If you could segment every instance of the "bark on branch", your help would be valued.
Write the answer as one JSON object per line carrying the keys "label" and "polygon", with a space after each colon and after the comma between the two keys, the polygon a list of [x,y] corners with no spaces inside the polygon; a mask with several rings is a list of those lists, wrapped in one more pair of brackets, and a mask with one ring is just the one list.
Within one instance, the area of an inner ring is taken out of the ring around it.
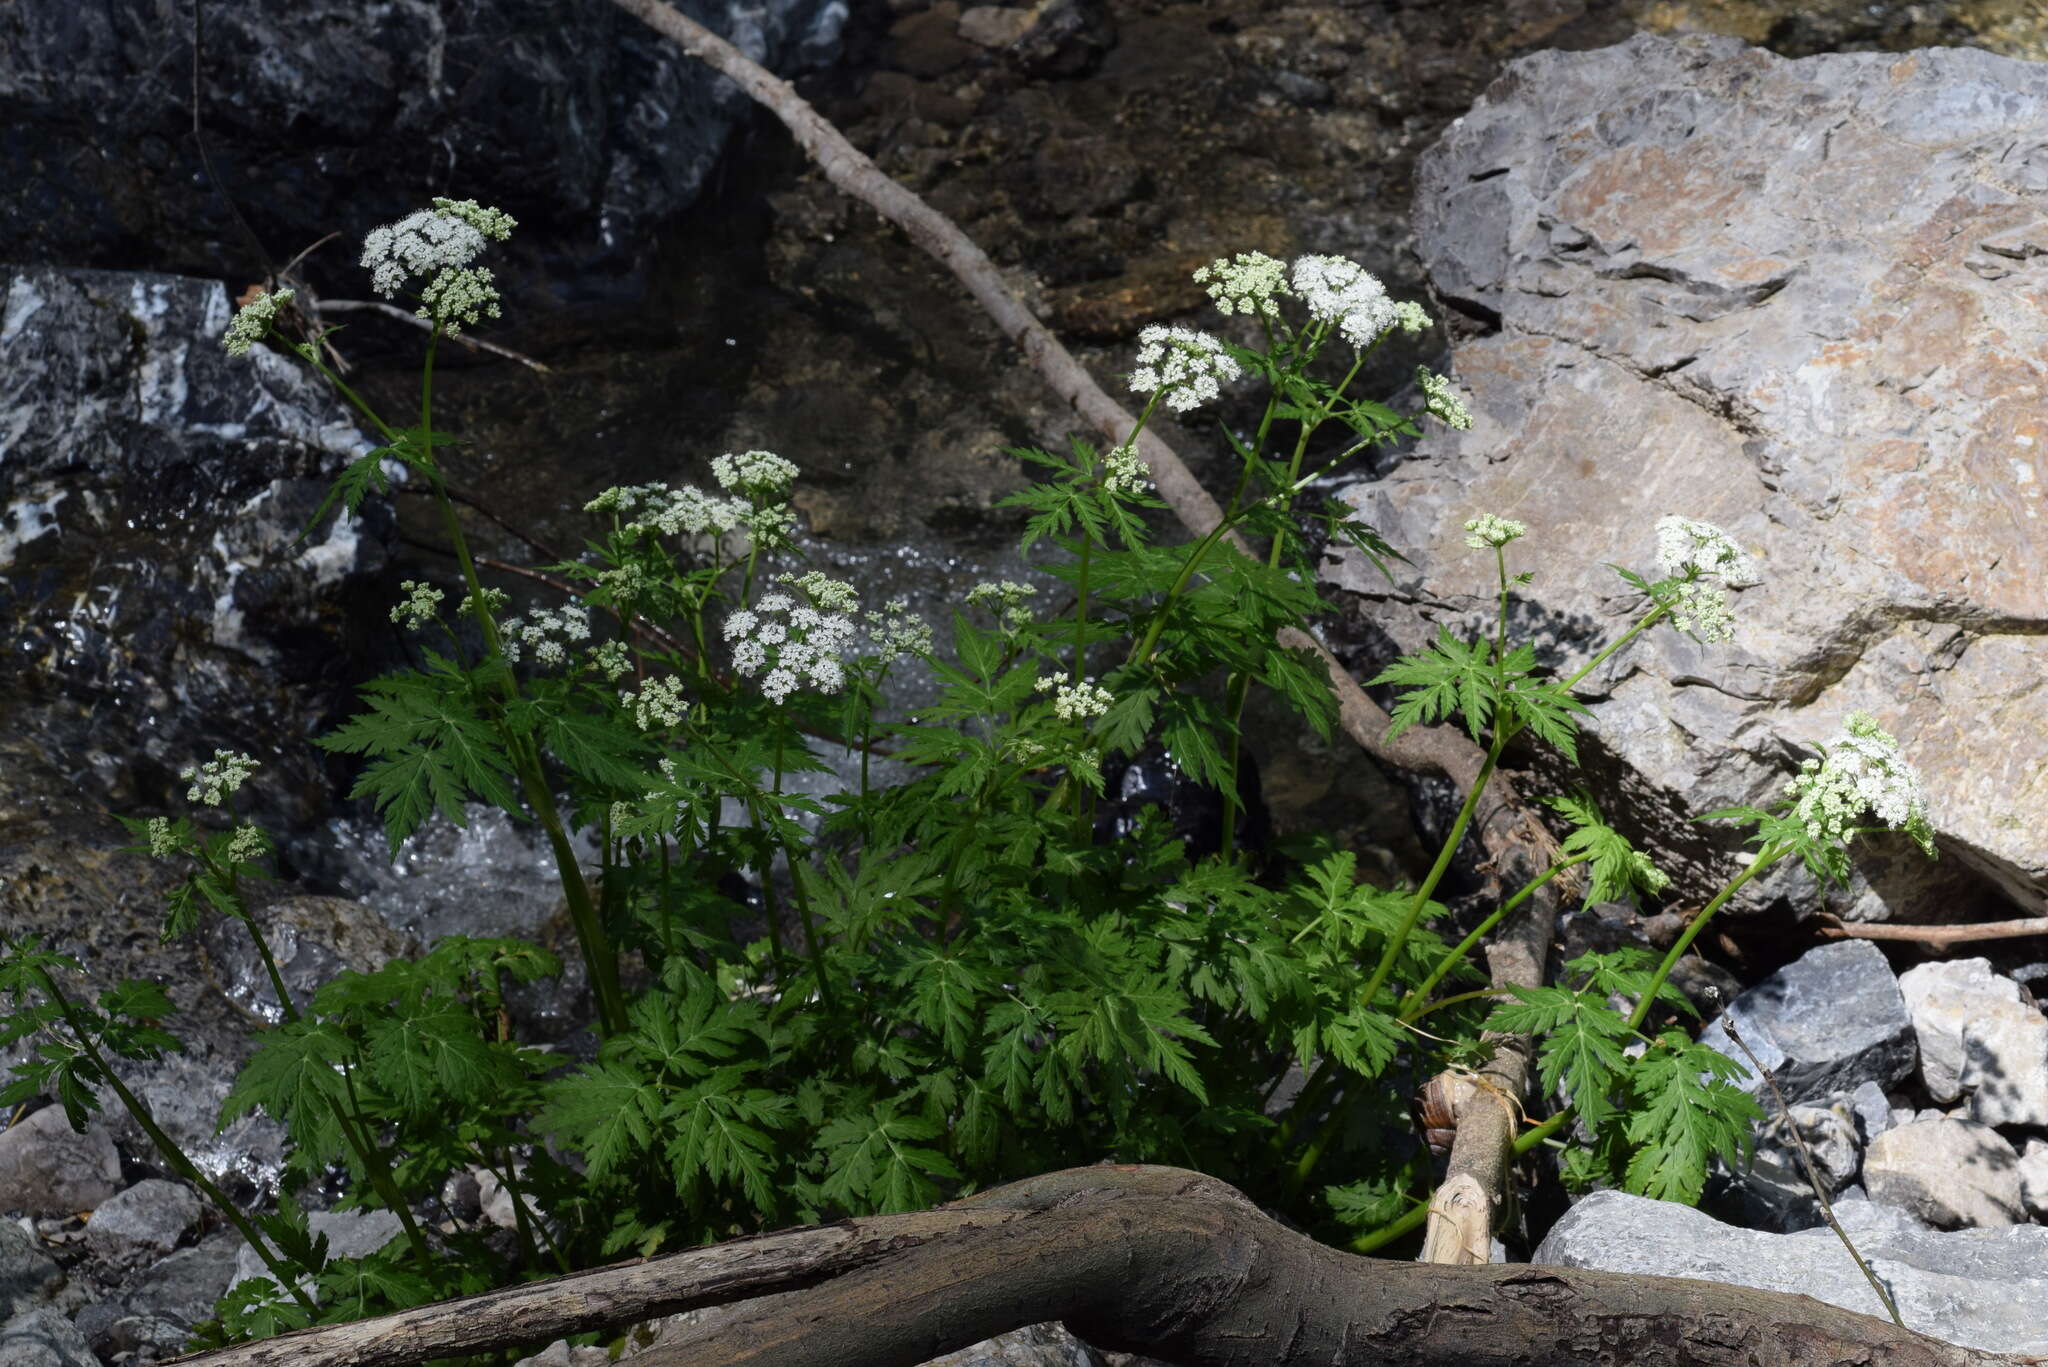
{"label": "bark on branch", "polygon": [[[1136,420],[1106,392],[1010,289],[984,252],[959,227],[881,170],[782,80],[662,0],[613,0],[619,7],[730,79],[780,120],[830,183],[900,227],[917,246],[948,268],[1058,395],[1111,444],[1123,442]],[[1484,753],[1452,727],[1412,728],[1388,743],[1389,719],[1320,640],[1290,627],[1276,637],[1283,647],[1312,651],[1328,672],[1344,731],[1373,758],[1402,770],[1443,775],[1468,794],[1478,777]],[[1497,899],[1542,871],[1559,856],[1557,843],[1505,774],[1494,773],[1492,812],[1472,830],[1498,872],[1493,891]],[[1492,1101],[1481,1101],[1468,1121],[1461,1115],[1451,1159],[1451,1173],[1474,1175],[1487,1199],[1483,1211],[1465,1210],[1464,1236],[1453,1237],[1432,1214],[1432,1246],[1464,1243],[1475,1224],[1491,1229],[1508,1169],[1506,1146],[1513,1137],[1514,1115]],[[1489,955],[1494,987],[1541,986],[1559,892],[1548,886],[1538,892]],[[1192,536],[1204,536],[1222,520],[1223,511],[1164,440],[1148,429],[1136,444],[1161,496]],[[1493,1085],[1520,1101],[1529,1075],[1529,1041],[1503,1036],[1486,1072]],[[1234,531],[1227,538],[1240,553],[1251,553]]]}
{"label": "bark on branch", "polygon": [[1961,1348],[1802,1296],[1679,1279],[1524,1265],[1453,1267],[1362,1258],[1325,1247],[1270,1220],[1244,1195],[1214,1178],[1175,1168],[1094,1166],[1038,1176],[932,1210],[771,1234],[348,1325],[311,1330],[181,1360],[190,1367],[386,1367],[626,1325],[686,1307],[741,1301],[635,1356],[640,1367],[904,1367],[1028,1324],[1059,1318],[1088,1342],[1199,1367],[1446,1367],[1613,1361],[1644,1367],[1797,1367],[1855,1362],[1900,1367],[1985,1367],[2042,1363],[2041,1358]]}

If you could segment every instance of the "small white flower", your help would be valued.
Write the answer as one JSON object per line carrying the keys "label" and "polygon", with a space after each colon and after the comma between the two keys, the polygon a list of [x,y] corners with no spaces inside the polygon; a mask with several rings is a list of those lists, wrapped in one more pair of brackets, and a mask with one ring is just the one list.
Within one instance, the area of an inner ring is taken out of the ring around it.
{"label": "small white flower", "polygon": [[751,610],[741,609],[729,615],[723,627],[724,638],[733,644],[733,666],[742,676],[751,677],[767,668],[762,691],[773,703],[782,703],[806,678],[823,693],[837,693],[845,684],[845,674],[839,655],[852,643],[856,630],[852,614],[859,605],[851,585],[815,571],[800,576],[786,572],[777,581],[797,588],[809,601],[801,605],[787,593],[766,593]]}
{"label": "small white flower", "polygon": [[1194,271],[1193,278],[1197,283],[1208,282],[1208,292],[1221,314],[1258,314],[1270,318],[1279,316],[1274,295],[1285,293],[1285,264],[1260,252],[1247,252],[1228,258],[1220,258]]}
{"label": "small white flower", "polygon": [[742,493],[754,499],[765,501],[784,498],[799,473],[798,467],[782,457],[760,449],[736,454],[729,453],[714,459],[712,465],[714,477],[721,487],[731,493]]}
{"label": "small white flower", "polygon": [[409,597],[394,607],[390,615],[392,621],[412,630],[417,630],[433,619],[444,596],[443,592],[422,581],[404,580],[400,586]]}
{"label": "small white flower", "polygon": [[1750,558],[1725,531],[1713,524],[1676,515],[1659,518],[1655,525],[1658,566],[1666,576],[1713,576],[1732,587],[1745,587],[1759,583],[1759,577]]}
{"label": "small white flower", "polygon": [[1519,521],[1503,518],[1487,513],[1469,520],[1463,525],[1467,533],[1466,544],[1473,549],[1497,548],[1527,534],[1526,525]]}
{"label": "small white flower", "polygon": [[[505,591],[494,588],[487,587],[482,590],[484,605],[494,618],[503,611],[509,601]],[[466,594],[459,602],[456,610],[459,615],[474,615],[475,604],[471,595]]]}
{"label": "small white flower", "polygon": [[619,696],[622,706],[632,709],[637,725],[644,731],[655,729],[657,725],[670,726],[680,725],[689,706],[683,695],[683,682],[674,674],[665,678],[648,680],[641,690],[625,692]]}
{"label": "small white flower", "polygon": [[1447,378],[1436,374],[1425,367],[1417,367],[1416,381],[1424,392],[1426,410],[1454,429],[1467,430],[1473,425],[1468,409]]}
{"label": "small white flower", "polygon": [[268,333],[272,326],[278,309],[293,299],[294,291],[288,288],[260,294],[238,310],[223,337],[224,346],[230,355],[239,356],[245,354]]}
{"label": "small white flower", "polygon": [[1353,261],[1336,256],[1304,255],[1294,261],[1292,276],[1293,290],[1304,302],[1311,316],[1319,321],[1334,322],[1353,348],[1364,350],[1398,321],[1395,306],[1379,280]]}
{"label": "small white flower", "polygon": [[1105,487],[1110,493],[1127,497],[1135,497],[1145,492],[1149,482],[1149,471],[1132,446],[1125,444],[1112,449],[1104,459]]}
{"label": "small white flower", "polygon": [[1431,321],[1425,310],[1418,304],[1412,301],[1401,301],[1394,304],[1394,324],[1410,334],[1416,334],[1428,329]]}
{"label": "small white flower", "polygon": [[213,759],[200,766],[189,766],[181,771],[179,777],[193,784],[187,793],[187,801],[202,802],[210,806],[218,806],[228,796],[236,792],[259,765],[251,756],[217,748]]}
{"label": "small white flower", "polygon": [[229,864],[250,862],[260,857],[267,847],[261,831],[252,824],[243,823],[236,828],[226,848],[225,854]]}
{"label": "small white flower", "polygon": [[1187,328],[1149,325],[1141,330],[1136,358],[1139,368],[1128,377],[1133,392],[1146,396],[1163,392],[1166,405],[1176,411],[1187,411],[1220,395],[1219,382],[1236,380],[1242,372],[1238,363],[1214,337]]}
{"label": "small white flower", "polygon": [[[907,599],[897,598],[886,602],[884,613],[869,612],[863,615],[869,629],[868,634],[884,664],[891,663],[901,655],[929,655],[935,646],[932,626],[910,614]],[[793,621],[802,613],[792,615]]]}
{"label": "small white flower", "polygon": [[1893,830],[1903,828],[1925,851],[1932,852],[1931,830],[1927,826],[1924,792],[1917,774],[1901,759],[1895,739],[1879,727],[1872,715],[1857,710],[1845,719],[1844,730],[1823,747],[1824,760],[1807,760],[1788,784],[1787,794],[1796,800],[1794,814],[1814,840],[1839,840],[1866,810]]}
{"label": "small white flower", "polygon": [[172,855],[178,852],[179,846],[168,817],[158,817],[148,820],[147,827],[149,849],[152,856],[160,857]]}

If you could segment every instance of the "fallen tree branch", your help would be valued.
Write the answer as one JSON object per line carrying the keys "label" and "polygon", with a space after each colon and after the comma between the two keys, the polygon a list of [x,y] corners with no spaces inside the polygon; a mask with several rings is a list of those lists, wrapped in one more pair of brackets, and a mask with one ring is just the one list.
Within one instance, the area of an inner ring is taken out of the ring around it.
{"label": "fallen tree branch", "polygon": [[[380,301],[370,300],[342,300],[320,299],[313,311],[321,314],[354,311],[375,311],[424,330],[431,330],[435,324],[411,311]],[[444,333],[442,339],[452,341],[472,350],[480,349],[518,362],[539,373],[551,373],[548,366],[507,347],[463,333]]]}
{"label": "fallen tree branch", "polygon": [[[983,250],[952,222],[884,172],[782,80],[662,0],[614,0],[615,4],[731,80],[779,119],[830,183],[900,227],[914,244],[947,267],[1059,396],[1110,443],[1121,443],[1136,423],[1009,288]],[[1390,720],[1321,641],[1297,628],[1278,632],[1280,645],[1314,652],[1328,673],[1344,731],[1373,758],[1402,770],[1441,774],[1469,794],[1483,764],[1483,751],[1460,732],[1450,727],[1411,728],[1389,743]],[[1492,816],[1473,831],[1508,877],[1533,878],[1558,857],[1558,843],[1503,773],[1492,777],[1498,802]],[[1192,536],[1204,536],[1223,520],[1223,511],[1166,442],[1148,428],[1136,442],[1158,492]],[[1489,953],[1496,986],[1540,987],[1553,928],[1557,894],[1546,888],[1533,899],[1500,955]],[[1472,1126],[1459,1125],[1452,1167],[1493,1178],[1486,1218],[1490,1223],[1507,1167],[1496,1119],[1475,1118]],[[1528,1070],[1528,1042],[1505,1039],[1487,1069],[1496,1086],[1525,1095]],[[1228,539],[1242,554],[1251,552],[1233,531]],[[1504,1136],[1513,1138],[1511,1117]]]}
{"label": "fallen tree branch", "polygon": [[1901,1367],[2020,1367],[2043,1359],[1958,1347],[1804,1296],[1682,1279],[1553,1267],[1450,1267],[1349,1256],[1284,1228],[1222,1181],[1177,1168],[1100,1166],[1055,1172],[991,1190],[932,1211],[849,1220],[821,1228],[792,1230],[503,1290],[353,1324],[303,1330],[177,1361],[196,1367],[387,1367],[625,1326],[687,1308],[728,1302],[728,1309],[657,1340],[633,1359],[642,1367],[901,1367],[1046,1319],[1061,1319],[1087,1342],[1197,1367],[1472,1367],[1540,1362],[1623,1361],[1638,1367],[1794,1367],[1851,1362]]}
{"label": "fallen tree branch", "polygon": [[1818,933],[1830,939],[1850,938],[1916,942],[1936,948],[1982,940],[2005,939],[2048,934],[2048,917],[2040,917],[1968,924],[1927,926],[1886,923],[1845,923],[1825,912],[1819,919]]}

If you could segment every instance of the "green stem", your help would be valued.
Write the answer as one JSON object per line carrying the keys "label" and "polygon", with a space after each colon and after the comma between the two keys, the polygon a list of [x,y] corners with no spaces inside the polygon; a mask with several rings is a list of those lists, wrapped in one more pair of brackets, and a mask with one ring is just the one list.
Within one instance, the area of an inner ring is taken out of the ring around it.
{"label": "green stem", "polygon": [[1568,691],[1636,636],[1648,628],[1670,610],[1660,605],[1647,614],[1613,642],[1590,660],[1585,666],[1563,683],[1564,690]]}
{"label": "green stem", "polygon": [[344,1061],[340,1071],[348,1101],[346,1107],[334,1103],[332,1110],[346,1142],[354,1153],[378,1196],[400,1221],[421,1271],[432,1280],[434,1260],[433,1252],[396,1184],[394,1174],[363,1120],[361,1104],[354,1088],[352,1074]]}
{"label": "green stem", "polygon": [[255,1250],[276,1281],[310,1315],[317,1317],[318,1307],[250,1221],[224,1192],[198,1169],[175,1142],[157,1124],[145,1103],[131,1092],[113,1070],[90,1033],[84,1029],[73,1006],[47,971],[39,967],[33,970],[41,986],[63,1014],[73,1034],[136,1123],[150,1139],[169,1168],[204,1194]]}
{"label": "green stem", "polygon": [[1587,852],[1553,865],[1518,891],[1485,919],[1454,948],[1447,952],[1430,975],[1404,998],[1396,1013],[1405,1022],[1425,1013],[1414,1010],[1455,966],[1467,957],[1474,947],[1520,904],[1567,869],[1591,859],[1593,854]]}
{"label": "green stem", "polygon": [[[817,976],[821,1001],[828,1010],[836,1010],[811,907],[804,884],[804,871],[800,856],[790,843],[775,832],[776,838],[789,863],[793,890],[806,940],[808,957]],[[775,735],[773,788],[771,796],[778,819],[781,813],[780,792],[784,735],[779,716]]]}

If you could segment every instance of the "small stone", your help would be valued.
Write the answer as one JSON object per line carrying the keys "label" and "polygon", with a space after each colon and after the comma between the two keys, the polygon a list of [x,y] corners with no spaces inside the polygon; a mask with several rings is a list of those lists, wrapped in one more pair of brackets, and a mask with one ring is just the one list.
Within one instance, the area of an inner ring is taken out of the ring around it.
{"label": "small stone", "polygon": [[2019,1223],[2024,1219],[2018,1154],[2004,1138],[1986,1126],[1968,1120],[1940,1119],[1917,1122],[1885,1131],[1872,1142],[1864,1158],[1863,1180],[1872,1200],[1902,1208],[1937,1228],[1992,1228]]}
{"label": "small stone", "polygon": [[958,37],[985,49],[1002,49],[1019,41],[1033,24],[1033,12],[1028,9],[1004,6],[976,6],[962,11],[957,28]]}
{"label": "small stone", "polygon": [[5,1209],[52,1217],[67,1216],[93,1208],[114,1196],[121,1188],[120,1156],[105,1126],[94,1119],[82,1135],[72,1130],[61,1106],[44,1107],[0,1135],[0,1199]]}

